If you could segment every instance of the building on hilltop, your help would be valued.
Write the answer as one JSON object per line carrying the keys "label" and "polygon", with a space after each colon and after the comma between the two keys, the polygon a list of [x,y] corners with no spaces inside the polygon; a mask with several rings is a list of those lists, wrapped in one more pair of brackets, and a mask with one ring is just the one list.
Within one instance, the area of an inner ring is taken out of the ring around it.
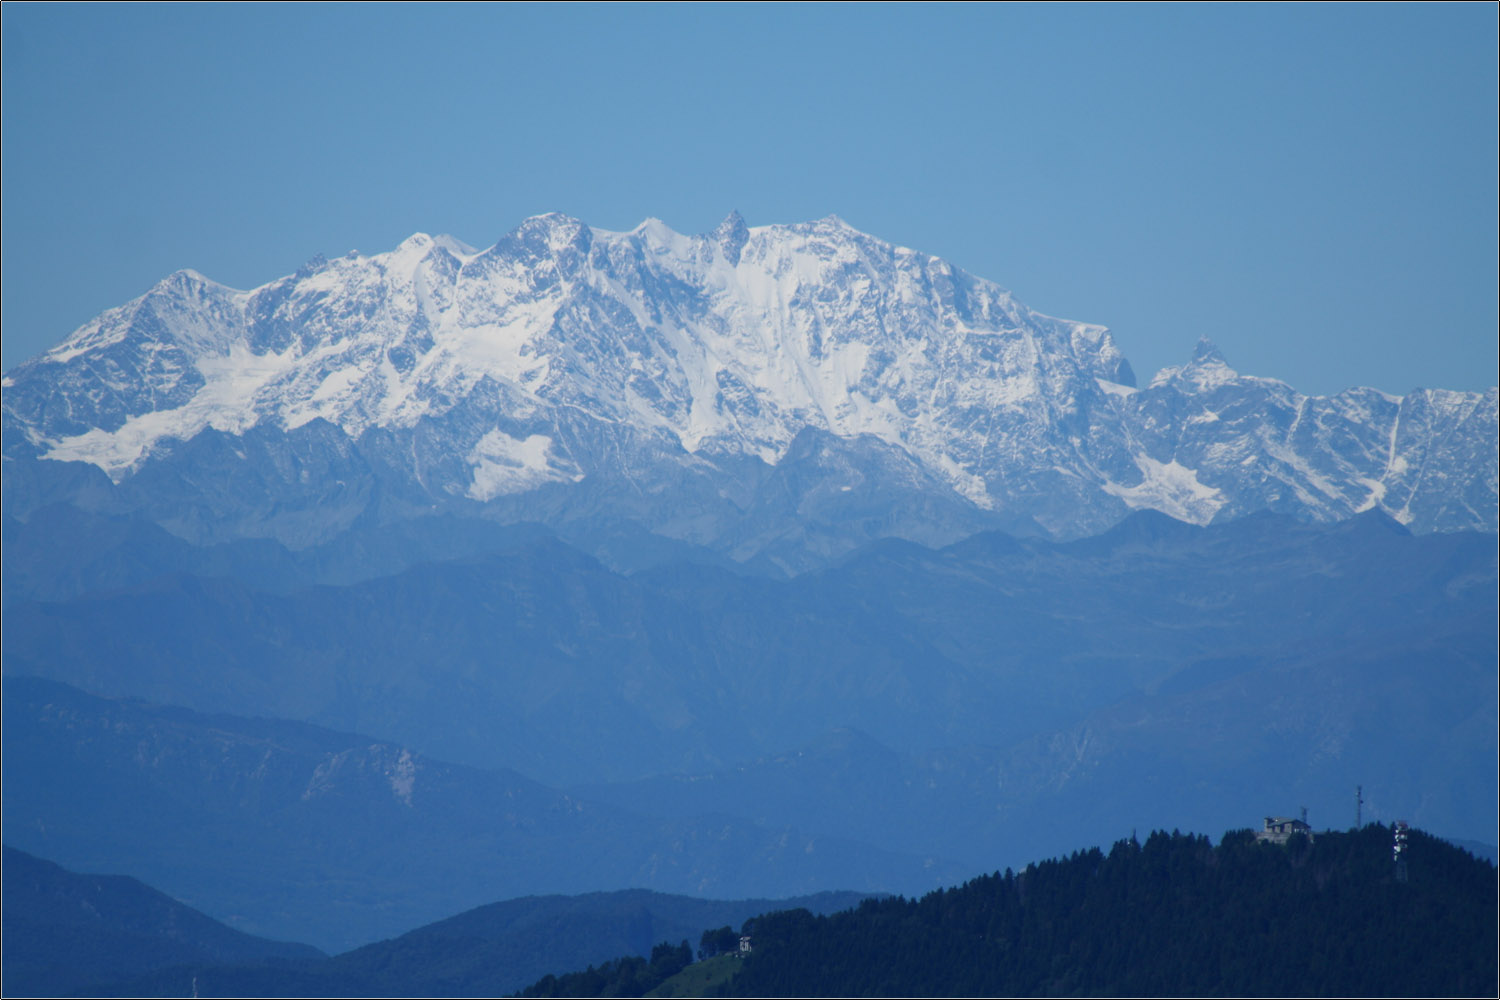
{"label": "building on hilltop", "polygon": [[1311,828],[1304,819],[1267,816],[1264,820],[1264,828],[1256,833],[1256,840],[1281,844],[1285,844],[1292,835],[1298,833],[1305,834],[1311,842],[1314,838]]}

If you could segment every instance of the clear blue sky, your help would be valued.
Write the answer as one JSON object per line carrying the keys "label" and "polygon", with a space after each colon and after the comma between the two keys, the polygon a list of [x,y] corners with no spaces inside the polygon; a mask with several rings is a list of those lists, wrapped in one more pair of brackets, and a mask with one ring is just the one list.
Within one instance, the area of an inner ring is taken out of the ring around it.
{"label": "clear blue sky", "polygon": [[314,254],[388,250],[413,231],[446,232],[485,247],[530,214],[558,210],[615,230],[655,215],[682,232],[704,232],[737,207],[752,225],[838,215],[866,232],[943,257],[1005,286],[1038,311],[1109,325],[1141,377],[1187,358],[1200,334],[1216,340],[1235,367],[1322,394],[1360,383],[1399,393],[1421,385],[1476,390],[1496,383],[1497,205],[1496,6],[705,6],[72,6],[5,3],[3,14],[3,364],[6,370],[182,266],[243,289],[288,273]]}

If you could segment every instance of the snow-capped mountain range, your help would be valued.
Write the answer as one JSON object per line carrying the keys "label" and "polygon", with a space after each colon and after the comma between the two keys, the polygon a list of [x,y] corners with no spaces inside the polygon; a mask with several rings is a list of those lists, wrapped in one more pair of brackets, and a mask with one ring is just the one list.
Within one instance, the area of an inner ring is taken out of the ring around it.
{"label": "snow-capped mountain range", "polygon": [[[1238,375],[1206,340],[1187,365],[1162,371],[1142,389],[1105,327],[1045,317],[944,260],[863,235],[838,219],[750,228],[734,213],[710,234],[684,237],[654,219],[621,234],[555,214],[529,219],[486,251],[419,233],[389,253],[313,260],[293,274],[248,292],[229,289],[189,270],[174,273],[138,299],[103,314],[3,379],[7,481],[28,465],[27,490],[6,490],[21,507],[63,498],[56,465],[82,462],[101,468],[129,500],[184,536],[216,537],[210,523],[306,545],[369,508],[385,519],[459,507],[501,520],[573,521],[611,517],[747,559],[785,529],[763,525],[772,509],[822,521],[825,536],[857,512],[865,535],[952,536],[988,524],[1023,525],[1062,537],[1091,533],[1142,507],[1200,524],[1265,508],[1328,521],[1377,507],[1415,530],[1497,529],[1497,394],[1418,390],[1400,398],[1367,388],[1311,398],[1276,380]],[[208,480],[252,475],[278,497],[276,511],[238,517]],[[288,511],[343,505],[344,515],[293,527]],[[906,514],[880,515],[883,496]]]}

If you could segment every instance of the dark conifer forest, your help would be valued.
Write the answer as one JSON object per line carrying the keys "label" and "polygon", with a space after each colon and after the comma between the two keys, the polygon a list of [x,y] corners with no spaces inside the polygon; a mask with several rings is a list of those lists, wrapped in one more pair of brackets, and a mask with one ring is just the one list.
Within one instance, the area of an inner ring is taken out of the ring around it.
{"label": "dark conifer forest", "polygon": [[[769,913],[746,923],[754,948],[719,994],[743,996],[1111,995],[1492,996],[1496,994],[1496,868],[1446,843],[1413,830],[1405,882],[1396,878],[1390,828],[1372,824],[1356,832],[1295,835],[1284,845],[1257,842],[1250,831],[1231,832],[1215,848],[1207,837],[1161,832],[1063,858],[980,878],[915,900],[898,897],[866,901],[855,909],[821,918],[802,910]],[[632,959],[536,983],[525,996],[670,994],[670,981],[651,975],[681,962],[682,948],[661,947],[651,961]]]}

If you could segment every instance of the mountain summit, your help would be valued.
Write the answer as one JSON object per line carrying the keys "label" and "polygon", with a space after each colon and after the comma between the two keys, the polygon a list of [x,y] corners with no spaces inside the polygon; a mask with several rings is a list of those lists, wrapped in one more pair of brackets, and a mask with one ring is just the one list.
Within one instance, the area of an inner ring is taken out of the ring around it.
{"label": "mountain summit", "polygon": [[[248,292],[229,289],[189,270],[169,276],[140,298],[103,314],[3,380],[7,506],[79,501],[84,479],[96,502],[104,484],[58,470],[74,462],[98,467],[115,486],[110,506],[141,512],[198,542],[251,533],[309,545],[360,515],[385,520],[444,510],[564,526],[601,517],[748,558],[767,548],[766,518],[816,509],[811,530],[826,556],[882,534],[938,543],[992,524],[1068,537],[1095,532],[1140,507],[1199,523],[1267,508],[1325,521],[1377,507],[1416,530],[1497,529],[1496,395],[1419,390],[1403,398],[1358,388],[1330,397],[1305,397],[1279,382],[1236,374],[1206,339],[1187,366],[1163,371],[1143,390],[1105,327],[1045,317],[942,259],[871,238],[833,216],[804,224],[749,227],[733,212],[711,234],[683,236],[654,218],[627,232],[601,231],[560,213],[533,217],[482,252],[449,238],[415,234],[389,253],[313,260],[293,274]],[[275,503],[253,511],[204,483],[209,470],[262,487]],[[812,432],[818,448],[792,447]]]}

